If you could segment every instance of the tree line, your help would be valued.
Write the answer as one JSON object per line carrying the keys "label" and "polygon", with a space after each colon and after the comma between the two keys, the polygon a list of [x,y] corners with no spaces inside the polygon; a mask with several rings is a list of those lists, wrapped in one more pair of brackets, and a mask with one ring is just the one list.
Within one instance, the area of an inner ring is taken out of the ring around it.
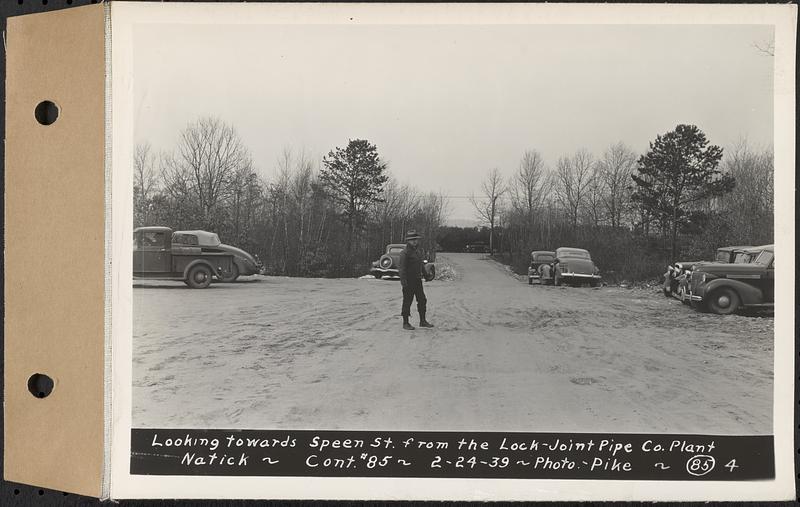
{"label": "tree line", "polygon": [[725,151],[709,142],[697,126],[681,125],[653,140],[645,153],[639,155],[621,142],[596,155],[583,148],[549,163],[533,148],[522,153],[517,170],[505,177],[498,167],[489,170],[481,183],[481,194],[470,196],[476,216],[486,228],[444,228],[448,210],[445,196],[424,192],[396,180],[375,146],[365,139],[353,139],[318,160],[303,151],[286,148],[276,162],[274,174],[270,179],[257,173],[251,154],[232,126],[216,118],[203,117],[185,126],[174,149],[156,154],[148,143],[136,146],[134,157],[134,226],[167,225],[176,230],[202,229],[218,233],[222,240],[259,256],[269,274],[293,276],[356,276],[365,274],[389,243],[401,243],[410,228],[423,234],[422,249],[434,261],[437,249],[459,250],[463,243],[484,239],[499,258],[524,274],[532,250],[553,250],[561,245],[588,248],[608,280],[637,280],[659,276],[668,262],[711,258],[716,247],[737,244],[764,244],[773,242],[773,153],[769,150],[756,150],[741,142]]}
{"label": "tree line", "polygon": [[523,274],[533,250],[553,250],[561,245],[588,249],[606,277],[612,280],[638,280],[660,276],[667,263],[682,259],[691,260],[710,259],[717,247],[728,245],[759,245],[773,242],[773,155],[771,150],[754,150],[743,141],[727,151],[710,143],[698,126],[678,125],[674,130],[656,137],[644,154],[638,154],[622,143],[614,144],[597,156],[584,149],[560,157],[550,166],[535,149],[523,153],[516,172],[505,178],[497,168],[488,171],[481,186],[482,193],[471,197],[476,216],[487,226],[490,244],[495,254]]}
{"label": "tree line", "polygon": [[232,126],[217,118],[204,117],[188,124],[181,132],[174,150],[156,153],[149,143],[137,144],[134,155],[134,226],[165,225],[177,230],[199,229],[216,232],[224,243],[231,244],[258,256],[269,274],[294,276],[348,277],[366,274],[371,262],[379,257],[388,243],[402,243],[405,233],[412,228],[425,235],[420,246],[432,261],[435,257],[435,238],[448,213],[442,195],[423,192],[394,178],[373,144],[363,139],[351,139],[344,147],[334,147],[320,162],[301,150],[285,149],[276,164],[274,177],[266,179],[257,172],[250,152]]}

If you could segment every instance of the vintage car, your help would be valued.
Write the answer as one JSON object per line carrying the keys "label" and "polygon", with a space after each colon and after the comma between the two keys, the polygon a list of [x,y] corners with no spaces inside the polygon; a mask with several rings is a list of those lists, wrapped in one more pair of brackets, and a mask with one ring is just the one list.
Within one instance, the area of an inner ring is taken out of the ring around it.
{"label": "vintage car", "polygon": [[549,251],[533,251],[531,254],[531,261],[528,270],[528,283],[532,285],[535,279],[541,283],[539,269],[542,264],[547,264],[551,265],[555,259],[555,252]]}
{"label": "vintage car", "polygon": [[[385,253],[376,261],[372,262],[372,266],[370,272],[374,277],[379,279],[385,277],[390,278],[399,278],[399,274],[398,265],[400,254],[406,246],[405,244],[388,244]],[[424,279],[429,282],[435,278],[435,265],[427,260],[423,260],[425,274]]]}
{"label": "vintage car", "polygon": [[598,269],[592,260],[589,252],[585,249],[566,247],[560,247],[555,251],[554,270],[554,285],[558,286],[567,283],[579,284],[588,283],[593,287],[599,285],[601,280],[601,276]]}
{"label": "vintage car", "polygon": [[[692,270],[696,264],[705,263],[709,261],[678,261],[668,266],[664,278],[663,292],[665,296],[669,297],[673,296],[688,304],[688,286]],[[753,246],[725,246],[717,249],[713,263],[731,263],[735,261],[738,256]]]}
{"label": "vintage car", "polygon": [[214,277],[220,277],[232,271],[234,264],[234,257],[225,251],[205,251],[201,246],[173,242],[173,232],[169,227],[151,226],[134,229],[133,246],[133,278],[150,278],[174,280],[181,280],[192,288],[207,288]]}
{"label": "vintage car", "polygon": [[189,231],[177,231],[173,233],[172,243],[193,246],[200,246],[203,252],[221,252],[228,253],[233,256],[234,262],[231,270],[218,276],[219,280],[223,282],[233,282],[240,276],[246,276],[260,273],[263,266],[260,261],[250,254],[234,246],[223,244],[216,233],[199,230],[193,230]]}
{"label": "vintage car", "polygon": [[466,245],[465,250],[468,253],[490,253],[490,247],[485,243],[480,241]]}
{"label": "vintage car", "polygon": [[689,296],[692,306],[701,311],[710,311],[717,314],[729,315],[741,308],[753,308],[774,307],[774,248],[772,244],[764,247],[760,254],[751,263],[704,263],[695,267],[691,275]]}

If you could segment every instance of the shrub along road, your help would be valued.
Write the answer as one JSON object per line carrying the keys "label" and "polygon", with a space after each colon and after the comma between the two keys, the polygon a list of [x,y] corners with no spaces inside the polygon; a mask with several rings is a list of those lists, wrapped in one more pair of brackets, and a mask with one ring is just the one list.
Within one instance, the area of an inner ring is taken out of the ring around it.
{"label": "shrub along road", "polygon": [[532,286],[483,254],[439,254],[438,263],[450,265],[457,276],[453,280],[425,283],[433,329],[401,330],[400,287],[397,280],[246,277],[233,284],[214,284],[206,290],[190,290],[179,282],[136,281],[134,285],[133,386],[133,427],[159,427],[505,431],[650,432],[734,434],[772,434],[773,318],[703,315],[661,295],[659,289],[640,289]]}

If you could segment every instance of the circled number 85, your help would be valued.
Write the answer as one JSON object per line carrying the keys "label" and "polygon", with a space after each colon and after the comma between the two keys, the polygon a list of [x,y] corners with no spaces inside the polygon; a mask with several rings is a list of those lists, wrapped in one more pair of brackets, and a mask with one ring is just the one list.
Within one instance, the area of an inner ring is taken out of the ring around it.
{"label": "circled number 85", "polygon": [[715,468],[715,460],[712,456],[704,455],[698,455],[691,458],[687,461],[686,469],[689,474],[696,476],[703,476]]}

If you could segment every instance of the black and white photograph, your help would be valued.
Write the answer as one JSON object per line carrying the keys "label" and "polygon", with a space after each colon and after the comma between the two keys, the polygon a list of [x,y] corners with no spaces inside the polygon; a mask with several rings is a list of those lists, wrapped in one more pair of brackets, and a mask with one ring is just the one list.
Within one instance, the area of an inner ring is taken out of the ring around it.
{"label": "black and white photograph", "polygon": [[[723,473],[749,473],[739,458],[723,459],[712,452],[726,437],[770,438],[767,467],[749,478],[775,478],[772,444],[776,422],[776,351],[791,351],[791,335],[775,334],[792,295],[782,305],[775,281],[792,273],[793,249],[782,235],[794,230],[790,208],[781,225],[775,198],[780,193],[780,172],[792,173],[794,156],[777,153],[776,80],[786,78],[776,62],[775,22],[660,21],[651,16],[554,21],[531,14],[498,23],[497,11],[483,20],[439,10],[439,16],[352,17],[332,8],[336,22],[303,21],[304,9],[296,17],[260,15],[256,8],[218,17],[219,10],[206,6],[190,11],[198,16],[129,23],[125,30],[131,78],[125,82],[131,135],[123,151],[130,184],[127,235],[131,237],[130,429],[147,431],[149,447],[188,444],[188,430],[267,431],[290,440],[303,433],[314,443],[356,449],[340,460],[325,460],[321,451],[303,459],[313,473],[329,467],[334,475],[358,474],[370,465],[357,439],[313,440],[314,432],[403,432],[418,443],[426,433],[612,435],[589,442],[613,449],[615,435],[665,435],[664,456],[680,453],[685,481],[712,471],[714,481],[737,480]],[[565,457],[561,466],[590,475],[625,469],[623,451],[572,463]],[[182,465],[209,465],[209,458],[176,450]],[[634,443],[635,451],[657,454],[658,440]],[[517,451],[534,451],[537,444],[517,442]],[[568,440],[538,440],[554,449]],[[206,475],[238,475],[229,467]],[[396,438],[382,449],[402,448]]]}

